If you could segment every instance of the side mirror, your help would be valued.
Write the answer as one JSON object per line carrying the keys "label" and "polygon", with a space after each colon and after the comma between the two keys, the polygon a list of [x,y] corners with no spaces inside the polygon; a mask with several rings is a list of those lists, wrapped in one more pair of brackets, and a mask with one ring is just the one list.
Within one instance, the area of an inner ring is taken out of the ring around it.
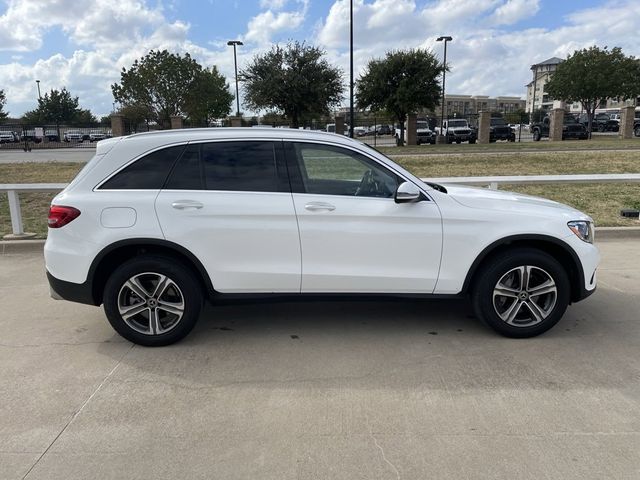
{"label": "side mirror", "polygon": [[396,203],[409,203],[418,201],[421,197],[421,193],[417,186],[412,183],[408,182],[402,182],[398,187],[395,193],[394,198]]}

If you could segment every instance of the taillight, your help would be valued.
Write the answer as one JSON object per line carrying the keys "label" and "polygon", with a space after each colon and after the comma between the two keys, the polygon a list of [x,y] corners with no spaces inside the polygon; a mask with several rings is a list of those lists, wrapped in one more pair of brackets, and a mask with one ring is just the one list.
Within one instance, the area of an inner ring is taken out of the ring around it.
{"label": "taillight", "polygon": [[79,210],[73,207],[65,206],[58,206],[54,205],[50,207],[48,218],[48,224],[49,228],[60,228],[71,222],[81,214]]}

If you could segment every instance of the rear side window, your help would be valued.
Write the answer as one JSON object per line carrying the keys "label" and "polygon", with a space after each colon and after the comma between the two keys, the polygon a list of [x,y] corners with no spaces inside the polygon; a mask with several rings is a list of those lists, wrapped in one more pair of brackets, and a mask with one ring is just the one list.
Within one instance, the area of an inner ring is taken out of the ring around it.
{"label": "rear side window", "polygon": [[207,190],[267,192],[278,192],[278,179],[274,143],[270,142],[249,141],[245,142],[224,142],[201,144],[201,160],[204,174],[205,186]]}
{"label": "rear side window", "polygon": [[202,171],[200,159],[200,144],[192,144],[187,147],[174,168],[164,188],[176,190],[203,190],[203,184]]}
{"label": "rear side window", "polygon": [[161,189],[165,182],[174,163],[185,149],[185,145],[180,145],[159,150],[151,153],[139,159],[116,174],[100,186],[100,189]]}

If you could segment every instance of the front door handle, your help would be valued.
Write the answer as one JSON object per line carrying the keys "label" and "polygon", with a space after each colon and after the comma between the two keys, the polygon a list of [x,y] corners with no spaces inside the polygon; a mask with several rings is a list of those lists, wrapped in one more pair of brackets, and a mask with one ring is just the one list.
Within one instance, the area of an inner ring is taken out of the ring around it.
{"label": "front door handle", "polygon": [[335,210],[335,206],[331,204],[323,202],[310,202],[305,205],[305,209],[309,211],[331,211]]}
{"label": "front door handle", "polygon": [[203,208],[203,204],[200,202],[189,200],[179,200],[172,203],[172,207],[175,209],[181,210],[190,209],[199,209]]}

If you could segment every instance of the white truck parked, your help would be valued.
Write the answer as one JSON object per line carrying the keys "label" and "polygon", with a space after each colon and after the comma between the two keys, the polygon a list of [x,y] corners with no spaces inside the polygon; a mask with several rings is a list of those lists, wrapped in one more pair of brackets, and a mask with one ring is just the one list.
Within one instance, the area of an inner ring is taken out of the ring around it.
{"label": "white truck parked", "polygon": [[460,143],[467,140],[471,144],[476,143],[477,135],[474,129],[470,127],[469,122],[465,119],[446,119],[443,124],[443,128],[441,130],[440,126],[436,126],[435,131],[435,135],[445,135],[446,139],[446,143]]}

